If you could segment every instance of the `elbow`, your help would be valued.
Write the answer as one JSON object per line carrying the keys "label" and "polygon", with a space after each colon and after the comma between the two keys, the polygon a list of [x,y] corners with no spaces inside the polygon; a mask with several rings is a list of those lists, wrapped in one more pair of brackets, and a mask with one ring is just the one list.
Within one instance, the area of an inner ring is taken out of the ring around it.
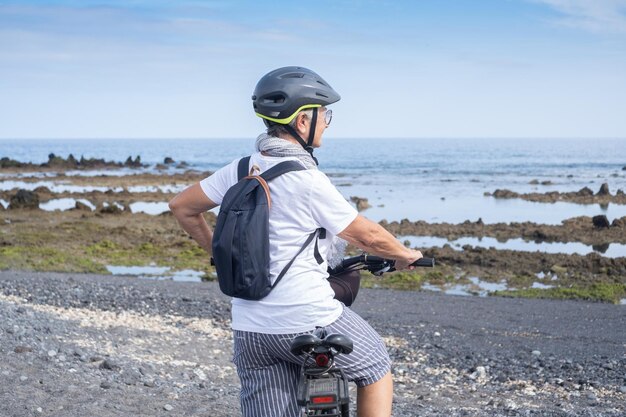
{"label": "elbow", "polygon": [[168,204],[169,210],[173,213],[176,218],[178,213],[179,215],[182,209],[182,204],[181,204],[179,199],[176,198],[179,196],[177,196],[170,200]]}

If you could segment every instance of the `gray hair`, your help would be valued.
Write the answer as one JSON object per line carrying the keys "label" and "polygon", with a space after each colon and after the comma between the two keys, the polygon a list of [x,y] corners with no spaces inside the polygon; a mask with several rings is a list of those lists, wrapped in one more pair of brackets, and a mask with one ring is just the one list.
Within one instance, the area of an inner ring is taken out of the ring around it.
{"label": "gray hair", "polygon": [[[283,135],[290,135],[290,134],[283,124],[273,124],[267,128],[267,134],[274,137],[280,137]],[[295,125],[298,117],[300,114],[304,114],[310,121],[313,116],[313,109],[306,109],[299,112],[292,120],[289,124],[291,127],[295,129]]]}

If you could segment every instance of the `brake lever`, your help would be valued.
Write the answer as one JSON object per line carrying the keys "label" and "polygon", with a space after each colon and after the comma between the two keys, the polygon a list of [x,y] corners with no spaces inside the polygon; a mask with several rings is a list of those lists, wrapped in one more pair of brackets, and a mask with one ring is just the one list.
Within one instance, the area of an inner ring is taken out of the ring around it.
{"label": "brake lever", "polygon": [[395,270],[394,266],[395,262],[394,261],[388,262],[386,261],[381,264],[374,266],[369,267],[368,269],[373,275],[377,276],[381,276],[387,272],[391,272]]}

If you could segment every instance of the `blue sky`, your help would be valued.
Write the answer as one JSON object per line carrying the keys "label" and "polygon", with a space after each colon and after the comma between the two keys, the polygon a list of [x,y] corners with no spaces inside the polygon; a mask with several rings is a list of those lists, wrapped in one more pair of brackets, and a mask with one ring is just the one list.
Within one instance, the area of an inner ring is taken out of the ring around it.
{"label": "blue sky", "polygon": [[333,107],[335,117],[326,137],[491,137],[514,138],[565,137],[626,137],[626,0],[423,0],[405,1],[341,0],[306,2],[280,1],[167,1],[156,0],[96,1],[0,1],[0,138],[130,138],[251,137],[262,131],[262,123],[253,115],[250,96],[261,75],[279,66],[302,65],[317,71],[343,96]]}

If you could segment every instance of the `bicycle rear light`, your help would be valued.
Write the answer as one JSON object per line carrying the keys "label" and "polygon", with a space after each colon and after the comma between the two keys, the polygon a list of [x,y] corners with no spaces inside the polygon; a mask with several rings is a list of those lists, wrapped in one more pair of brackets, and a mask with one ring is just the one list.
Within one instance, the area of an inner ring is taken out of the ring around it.
{"label": "bicycle rear light", "polygon": [[311,397],[311,402],[314,404],[324,404],[335,403],[338,399],[334,396],[322,396],[318,397]]}
{"label": "bicycle rear light", "polygon": [[317,354],[315,357],[315,361],[317,366],[320,367],[324,367],[328,365],[329,361],[329,356],[326,354]]}

